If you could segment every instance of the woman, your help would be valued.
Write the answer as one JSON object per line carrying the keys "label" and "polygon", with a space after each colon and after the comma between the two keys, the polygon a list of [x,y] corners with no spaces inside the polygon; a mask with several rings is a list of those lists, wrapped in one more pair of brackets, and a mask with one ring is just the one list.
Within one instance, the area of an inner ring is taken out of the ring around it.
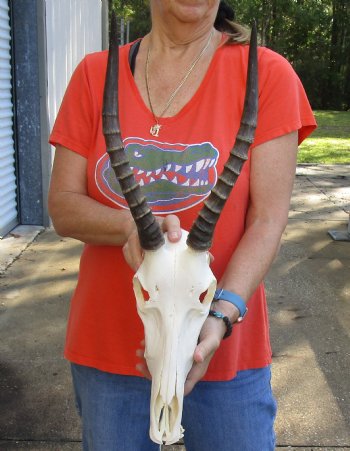
{"label": "woman", "polygon": [[[147,451],[160,449],[148,439],[149,384],[147,367],[142,358],[143,329],[136,312],[131,279],[143,259],[135,225],[109,166],[101,125],[102,97],[107,55],[102,52],[85,57],[73,75],[50,139],[57,148],[51,183],[49,206],[55,228],[60,235],[73,237],[86,243],[82,256],[78,284],[73,297],[68,325],[65,355],[72,363],[72,372],[78,407],[83,421],[83,445],[85,450]],[[246,163],[217,225],[211,251],[214,257],[212,268],[218,280],[218,287],[249,305],[249,312],[242,323],[234,327],[232,335],[222,342],[227,330],[224,322],[211,316],[205,321],[194,357],[194,363],[186,381],[183,420],[186,451],[266,451],[274,449],[274,431],[275,403],[270,386],[270,370],[271,356],[265,298],[262,282],[277,252],[281,236],[286,224],[296,162],[297,146],[315,127],[313,115],[300,82],[288,63],[280,56],[262,47],[259,51],[259,114],[255,140]],[[140,41],[120,49],[119,96],[121,130],[125,148],[149,202],[171,241],[179,240],[182,228],[188,230],[221,170],[235,139],[244,100],[248,48],[243,30],[226,19],[232,19],[232,11],[216,0],[151,0],[152,30]],[[214,308],[235,323],[242,312],[223,296],[218,296]]]}

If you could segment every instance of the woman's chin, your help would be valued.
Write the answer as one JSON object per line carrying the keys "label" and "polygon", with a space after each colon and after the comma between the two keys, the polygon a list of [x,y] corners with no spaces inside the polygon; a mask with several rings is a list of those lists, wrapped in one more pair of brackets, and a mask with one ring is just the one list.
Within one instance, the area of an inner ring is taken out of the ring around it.
{"label": "woman's chin", "polygon": [[175,16],[178,21],[185,23],[200,23],[205,20],[211,20],[211,16],[216,14],[217,7],[215,7],[216,1],[211,2],[203,1],[180,0],[176,0],[170,3],[170,12]]}

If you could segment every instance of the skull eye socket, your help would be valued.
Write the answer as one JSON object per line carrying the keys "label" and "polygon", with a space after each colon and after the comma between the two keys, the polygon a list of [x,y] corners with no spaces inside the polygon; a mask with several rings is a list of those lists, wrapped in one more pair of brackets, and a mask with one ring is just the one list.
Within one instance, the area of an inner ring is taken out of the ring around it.
{"label": "skull eye socket", "polygon": [[216,287],[216,279],[212,280],[212,281],[207,289],[208,290],[203,291],[200,296],[200,302],[206,306],[207,306],[212,302],[214,295],[214,294]]}
{"label": "skull eye socket", "polygon": [[209,290],[206,290],[202,292],[199,297],[200,302],[203,303],[204,300],[207,295],[208,291]]}
{"label": "skull eye socket", "polygon": [[150,299],[150,297],[148,291],[144,289],[138,278],[135,276],[133,279],[134,290],[136,298],[136,300],[139,306],[149,301]]}
{"label": "skull eye socket", "polygon": [[140,285],[140,290],[144,301],[147,302],[150,300],[150,296],[147,290],[146,290],[141,286]]}

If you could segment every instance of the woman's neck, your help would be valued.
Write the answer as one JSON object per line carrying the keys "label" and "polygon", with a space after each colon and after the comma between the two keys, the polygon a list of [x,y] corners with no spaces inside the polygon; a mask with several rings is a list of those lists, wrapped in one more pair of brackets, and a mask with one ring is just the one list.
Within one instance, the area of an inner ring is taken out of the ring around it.
{"label": "woman's neck", "polygon": [[182,2],[162,2],[155,0],[151,1],[152,30],[149,35],[150,43],[152,50],[163,52],[171,52],[176,55],[176,52],[182,53],[190,48],[194,52],[202,46],[204,42],[208,39],[213,30],[213,25],[217,10],[217,7],[206,8],[202,8],[194,3],[184,1]]}
{"label": "woman's neck", "polygon": [[153,56],[157,55],[157,58],[171,58],[176,59],[181,58],[185,61],[193,59],[201,50],[210,39],[210,47],[206,53],[211,54],[217,46],[221,38],[221,34],[211,26],[204,28],[194,30],[184,29],[180,30],[177,28],[176,32],[168,29],[162,29],[159,27],[153,26],[151,31],[145,40],[145,46],[151,49]]}

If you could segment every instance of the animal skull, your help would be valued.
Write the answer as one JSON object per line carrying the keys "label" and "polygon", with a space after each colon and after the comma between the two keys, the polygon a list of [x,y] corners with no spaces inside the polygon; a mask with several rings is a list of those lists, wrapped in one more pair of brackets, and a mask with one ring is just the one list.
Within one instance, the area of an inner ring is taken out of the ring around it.
{"label": "animal skull", "polygon": [[[209,266],[210,258],[208,252],[197,252],[186,245],[187,232],[183,230],[181,240],[176,243],[170,243],[165,236],[165,244],[157,251],[146,251],[144,259],[133,280],[138,312],[144,324],[145,336],[145,357],[152,379],[150,414],[150,437],[155,443],[174,444],[184,435],[181,422],[185,380],[192,366],[194,352],[202,326],[208,314],[216,286],[216,280]],[[148,292],[149,298],[145,299],[143,290]],[[204,300],[199,299],[204,292]]]}
{"label": "animal skull", "polygon": [[[170,444],[176,442],[182,435],[181,421],[184,387],[186,377],[191,367],[193,354],[203,324],[208,314],[216,285],[215,279],[209,267],[209,250],[211,246],[215,227],[225,204],[248,156],[249,147],[253,143],[257,121],[258,105],[257,36],[255,24],[253,25],[249,52],[245,102],[240,125],[233,148],[215,186],[206,200],[189,233],[183,231],[181,241],[175,244],[167,241],[141,190],[140,186],[136,181],[125,152],[120,130],[118,106],[118,78],[119,56],[116,17],[113,13],[111,24],[111,35],[103,103],[103,130],[110,161],[137,227],[141,246],[145,251],[145,258],[134,278],[134,290],[136,295],[138,311],[144,324],[146,341],[145,356],[152,378],[150,437],[156,442]],[[144,299],[143,290],[149,292],[149,299]],[[199,295],[207,291],[202,303]]]}

